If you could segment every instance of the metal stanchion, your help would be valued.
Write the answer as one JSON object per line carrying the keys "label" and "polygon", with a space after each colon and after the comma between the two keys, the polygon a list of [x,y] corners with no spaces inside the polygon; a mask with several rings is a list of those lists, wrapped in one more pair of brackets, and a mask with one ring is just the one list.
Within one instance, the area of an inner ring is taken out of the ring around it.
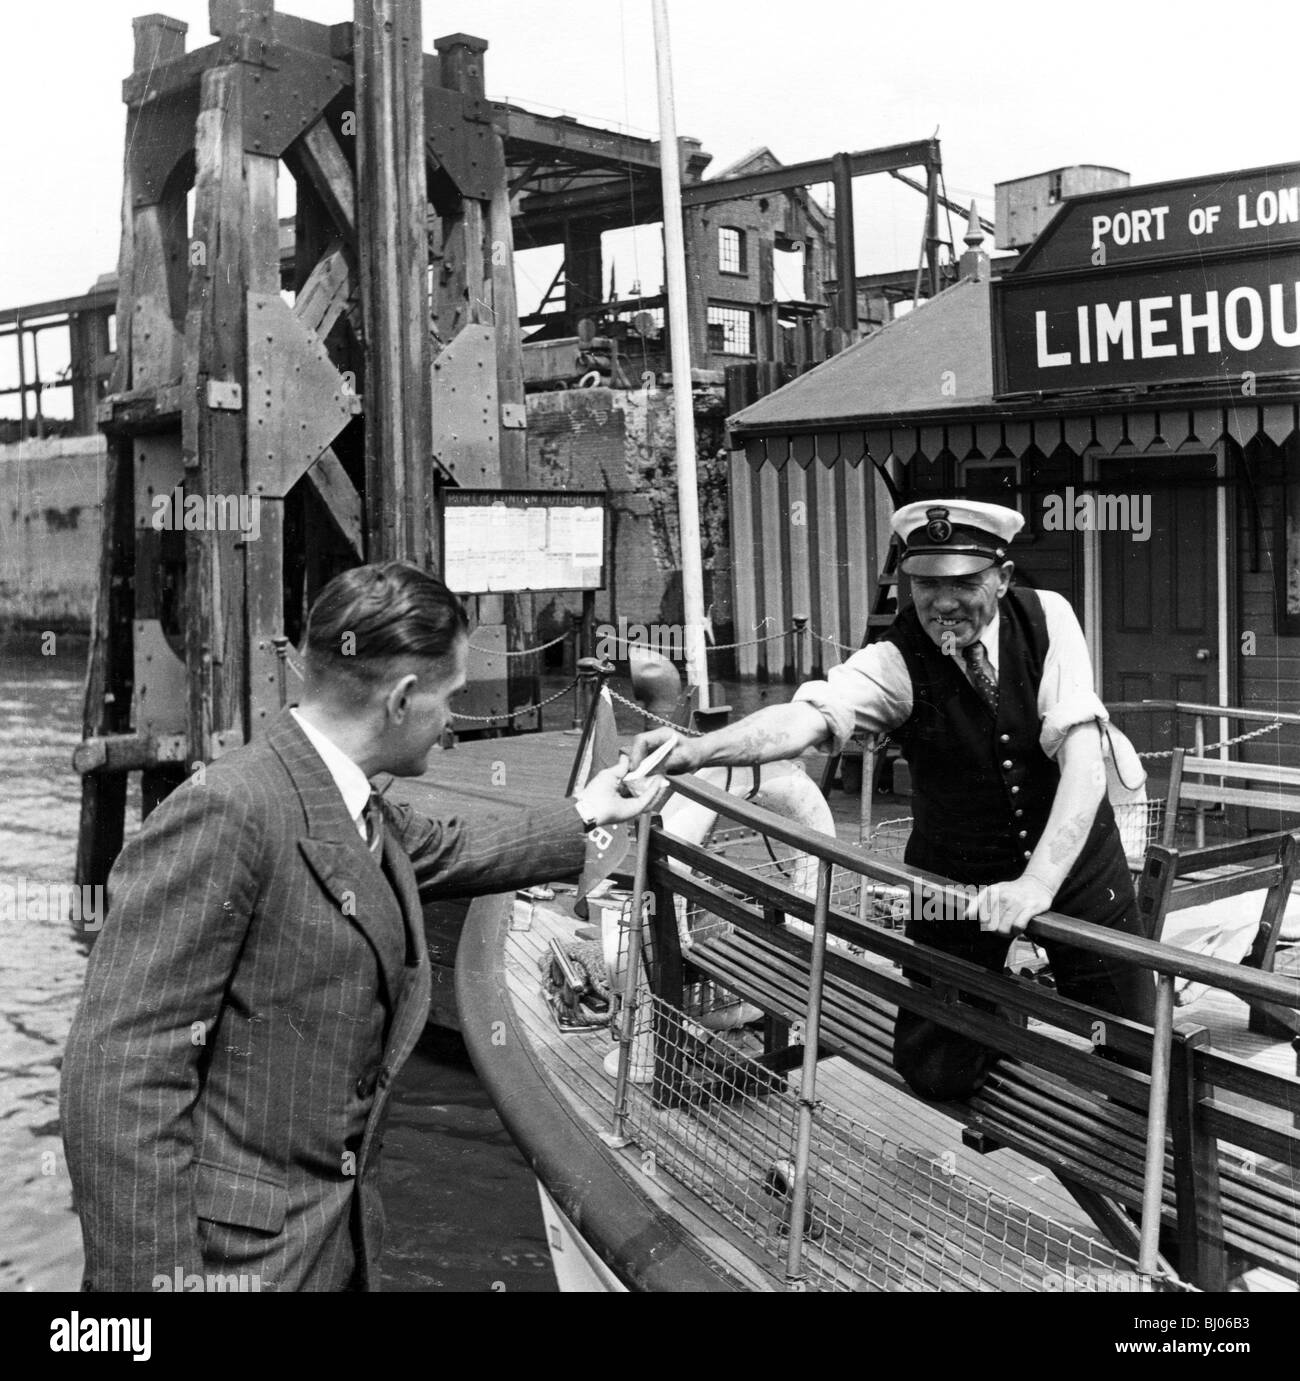
{"label": "metal stanchion", "polygon": [[825,859],[819,859],[809,979],[809,995],[805,1026],[805,1044],[801,1075],[794,1181],[792,1188],[786,1273],[787,1288],[795,1292],[804,1289],[802,1270],[802,1250],[808,1195],[808,1171],[815,1097],[830,891],[833,865]]}
{"label": "metal stanchion", "polygon": [[1162,973],[1158,977],[1149,1099],[1139,1256],[1139,1270],[1144,1279],[1144,1288],[1150,1290],[1156,1274],[1161,1220],[1164,1171],[1166,1126],[1170,1072],[1174,1000],[1174,976]]}
{"label": "metal stanchion", "polygon": [[619,1038],[619,1055],[615,1088],[613,1122],[610,1136],[606,1140],[613,1146],[627,1145],[626,1124],[629,1076],[636,1031],[637,999],[642,952],[645,899],[647,889],[649,845],[653,826],[653,816],[643,815],[637,819],[637,843],[627,957],[621,1001],[621,1026]]}

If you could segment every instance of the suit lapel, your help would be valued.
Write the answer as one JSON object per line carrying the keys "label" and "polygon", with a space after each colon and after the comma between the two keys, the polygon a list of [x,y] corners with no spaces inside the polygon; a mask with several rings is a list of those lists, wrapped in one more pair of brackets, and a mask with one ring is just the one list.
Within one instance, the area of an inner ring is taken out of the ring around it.
{"label": "suit lapel", "polygon": [[406,983],[401,992],[390,1030],[388,1053],[384,1062],[391,1068],[399,1068],[414,1047],[427,1019],[430,991],[430,980],[422,907],[411,861],[399,842],[381,795],[381,809],[385,810],[384,851],[385,868],[401,908],[406,940]]}
{"label": "suit lapel", "polygon": [[287,709],[268,728],[267,741],[282,761],[299,796],[307,823],[307,836],[299,839],[299,849],[314,877],[344,917],[362,931],[376,953],[390,1003],[394,1008],[402,994],[408,937],[405,915],[407,904],[395,891],[371,854],[348,813],[333,777]]}

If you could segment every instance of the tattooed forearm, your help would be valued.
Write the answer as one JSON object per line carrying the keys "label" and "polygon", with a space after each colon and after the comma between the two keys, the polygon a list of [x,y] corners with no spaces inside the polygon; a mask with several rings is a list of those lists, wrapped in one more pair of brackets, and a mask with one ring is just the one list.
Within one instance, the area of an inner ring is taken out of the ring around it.
{"label": "tattooed forearm", "polygon": [[1105,773],[1094,740],[1086,732],[1087,726],[1079,726],[1067,739],[1062,751],[1062,773],[1048,821],[1026,869],[1055,892],[1075,864],[1090,833],[1097,809],[1105,793]]}
{"label": "tattooed forearm", "polygon": [[1077,857],[1090,830],[1096,810],[1087,815],[1077,815],[1063,823],[1048,844],[1048,855],[1051,862],[1063,866],[1067,871]]}
{"label": "tattooed forearm", "polygon": [[789,704],[768,706],[725,728],[708,735],[699,741],[700,766],[739,765],[770,762],[795,757],[824,739],[829,732],[822,714],[809,704],[797,701]]}

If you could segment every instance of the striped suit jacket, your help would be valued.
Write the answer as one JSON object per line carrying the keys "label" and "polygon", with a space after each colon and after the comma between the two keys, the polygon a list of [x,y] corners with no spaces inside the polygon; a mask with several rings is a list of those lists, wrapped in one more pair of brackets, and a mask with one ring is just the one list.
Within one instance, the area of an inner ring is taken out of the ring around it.
{"label": "striped suit jacket", "polygon": [[159,1290],[183,1277],[222,1275],[221,1289],[375,1289],[384,1224],[377,1175],[383,1123],[394,1078],[414,1047],[427,1017],[430,983],[420,899],[480,895],[577,872],[585,854],[582,825],[570,802],[498,819],[434,821],[387,802],[383,871],[361,837],[327,768],[287,710],[254,742],[221,758],[165,800],[124,848],[108,881],[108,915],[94,948],[61,1071],[62,1129],[86,1256],[84,1289]]}

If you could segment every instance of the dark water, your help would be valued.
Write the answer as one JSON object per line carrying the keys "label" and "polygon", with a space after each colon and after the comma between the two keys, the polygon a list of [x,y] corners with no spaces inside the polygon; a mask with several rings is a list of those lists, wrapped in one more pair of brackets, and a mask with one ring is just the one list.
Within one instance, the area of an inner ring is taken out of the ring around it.
{"label": "dark water", "polygon": [[70,760],[80,729],[85,642],[58,638],[51,656],[40,656],[38,638],[0,642],[0,889],[0,897],[0,1291],[76,1289],[80,1279],[81,1247],[58,1130],[57,1088],[59,1063],[84,973],[85,955],[58,907],[29,903],[30,891],[72,881],[80,791]]}

